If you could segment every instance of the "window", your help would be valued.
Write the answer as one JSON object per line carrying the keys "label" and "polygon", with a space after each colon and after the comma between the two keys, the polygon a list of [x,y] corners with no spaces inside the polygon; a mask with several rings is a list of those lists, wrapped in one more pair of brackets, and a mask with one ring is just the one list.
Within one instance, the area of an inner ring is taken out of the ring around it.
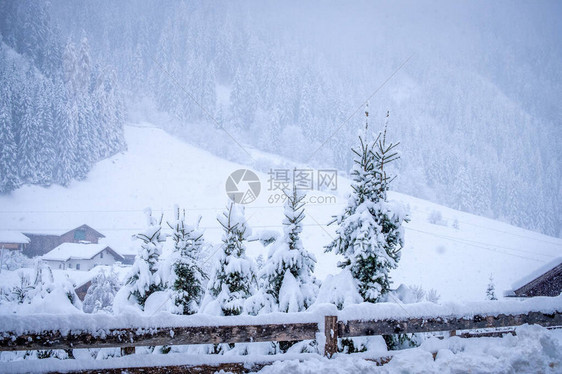
{"label": "window", "polygon": [[76,270],[80,270],[80,264],[76,264]]}
{"label": "window", "polygon": [[62,264],[59,264],[59,269],[62,269]]}
{"label": "window", "polygon": [[77,241],[81,241],[86,240],[86,230],[84,229],[78,229],[74,231],[74,240]]}
{"label": "window", "polygon": [[72,268],[72,264],[70,262],[68,265],[69,268]]}
{"label": "window", "polygon": [[100,253],[100,258],[103,258],[103,253],[104,255],[103,251],[101,252]]}

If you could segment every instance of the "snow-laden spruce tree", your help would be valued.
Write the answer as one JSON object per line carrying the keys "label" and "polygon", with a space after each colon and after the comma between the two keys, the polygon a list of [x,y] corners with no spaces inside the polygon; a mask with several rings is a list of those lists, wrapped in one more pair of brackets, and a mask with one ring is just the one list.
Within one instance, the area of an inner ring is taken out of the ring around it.
{"label": "snow-laden spruce tree", "polygon": [[292,190],[285,192],[287,198],[284,207],[284,236],[274,243],[269,253],[268,258],[260,272],[265,279],[266,292],[273,296],[280,312],[298,312],[307,309],[315,300],[319,286],[313,274],[316,261],[315,257],[305,249],[300,238],[302,230],[302,222],[305,217],[304,208],[306,195],[296,187],[294,181]]}
{"label": "snow-laden spruce tree", "polygon": [[162,244],[165,240],[164,236],[161,232],[161,222],[158,222],[152,215],[152,210],[148,207],[145,211],[147,218],[147,227],[144,232],[136,235],[136,238],[142,241],[138,254],[131,269],[129,277],[126,284],[129,291],[128,299],[133,301],[143,309],[147,298],[153,293],[162,289],[162,283],[158,272],[159,258],[162,252]]}
{"label": "snow-laden spruce tree", "polygon": [[486,296],[487,300],[498,300],[495,293],[495,286],[493,276],[494,275],[490,274],[489,281],[486,292]]}
{"label": "snow-laden spruce tree", "polygon": [[186,222],[185,209],[182,213],[177,205],[174,208],[174,221],[168,222],[169,227],[172,229],[172,236],[174,243],[174,251],[172,255],[172,273],[171,277],[168,281],[169,285],[172,290],[172,297],[174,304],[177,308],[174,312],[178,314],[189,315],[197,312],[204,292],[203,283],[207,277],[201,268],[198,264],[203,246],[204,246],[203,231],[199,229],[200,216],[195,225],[190,225]]}
{"label": "snow-laden spruce tree", "polygon": [[245,300],[249,298],[256,290],[256,271],[254,261],[246,256],[245,242],[250,234],[250,230],[247,226],[244,215],[244,208],[230,201],[225,210],[217,218],[224,231],[222,241],[220,256],[208,283],[208,292],[223,315],[239,315],[243,313]]}
{"label": "snow-laden spruce tree", "polygon": [[[338,266],[351,272],[359,292],[365,302],[378,302],[390,289],[390,280],[389,271],[397,267],[404,240],[403,222],[407,221],[407,217],[401,205],[387,200],[388,185],[394,178],[387,176],[386,166],[399,158],[396,148],[399,143],[388,142],[386,138],[387,121],[384,130],[371,142],[368,138],[368,122],[366,122],[364,134],[359,136],[360,148],[353,151],[357,157],[351,173],[353,179],[352,192],[348,199],[348,204],[343,213],[335,218],[334,222],[338,223],[337,236],[333,242],[326,247],[326,251],[332,251],[343,256],[345,260]],[[368,110],[366,116],[368,120]]]}
{"label": "snow-laden spruce tree", "polygon": [[121,286],[117,275],[113,270],[107,275],[103,269],[92,279],[92,283],[87,292],[83,302],[83,311],[87,313],[96,313],[102,311],[111,312],[114,298]]}

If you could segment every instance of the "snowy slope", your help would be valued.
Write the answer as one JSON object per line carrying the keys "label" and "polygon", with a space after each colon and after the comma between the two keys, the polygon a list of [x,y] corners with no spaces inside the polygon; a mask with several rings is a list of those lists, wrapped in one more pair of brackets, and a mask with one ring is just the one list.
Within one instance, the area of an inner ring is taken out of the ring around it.
{"label": "snowy slope", "polygon": [[[202,225],[206,230],[206,238],[215,243],[219,242],[221,232],[215,218],[226,204],[225,181],[230,173],[245,166],[223,160],[207,152],[187,144],[148,124],[127,126],[126,135],[129,150],[97,164],[85,181],[73,182],[69,188],[26,186],[7,196],[0,196],[0,230],[51,232],[64,231],[86,223],[107,236],[105,242],[121,252],[131,251],[131,236],[141,230],[146,222],[142,210],[148,206],[170,218],[174,203],[188,209],[188,216],[203,215]],[[480,300],[484,298],[489,276],[493,274],[498,293],[511,288],[511,284],[562,254],[562,240],[518,228],[489,219],[461,212],[403,194],[391,193],[391,198],[401,200],[411,211],[411,221],[406,228],[406,244],[399,267],[392,275],[396,286],[400,283],[421,285],[426,289],[435,288],[444,300]],[[325,225],[333,215],[343,209],[349,182],[340,176],[338,181],[337,202],[329,204],[308,204],[303,237],[304,245],[318,257],[316,273],[320,278],[338,271],[336,265],[338,259],[335,255],[323,253],[323,248],[333,235],[334,228]],[[246,214],[249,224],[255,230],[281,230],[282,210],[280,204],[269,204],[268,175],[258,173],[263,186],[259,199],[247,206]],[[439,224],[430,224],[427,217],[436,210],[442,213],[443,221]],[[249,253],[255,256],[266,251],[257,242],[249,246]],[[452,223],[458,221],[458,230]],[[315,192],[315,196],[325,195]]]}

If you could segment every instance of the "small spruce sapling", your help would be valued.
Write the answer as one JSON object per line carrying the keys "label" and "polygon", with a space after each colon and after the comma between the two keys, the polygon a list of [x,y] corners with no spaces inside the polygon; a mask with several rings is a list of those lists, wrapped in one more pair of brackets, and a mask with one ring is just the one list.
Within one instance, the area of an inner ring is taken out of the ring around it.
{"label": "small spruce sapling", "polygon": [[486,296],[487,300],[498,300],[495,293],[495,286],[493,276],[494,275],[490,274],[489,281],[486,292]]}
{"label": "small spruce sapling", "polygon": [[299,190],[293,180],[292,190],[285,192],[287,197],[284,208],[284,236],[271,247],[268,259],[260,273],[266,278],[267,292],[272,295],[280,312],[297,312],[305,310],[313,303],[318,292],[319,285],[313,274],[316,261],[315,257],[305,249],[300,238],[302,230],[302,222],[305,217],[305,199],[306,195]]}
{"label": "small spruce sapling", "polygon": [[130,289],[129,299],[133,298],[139,306],[143,309],[146,301],[152,293],[162,290],[163,286],[158,272],[159,258],[162,252],[162,243],[165,239],[161,232],[161,218],[159,223],[152,215],[152,210],[148,207],[145,211],[147,218],[147,229],[142,233],[136,235],[136,238],[142,241],[138,254],[132,267],[130,275],[126,283]]}
{"label": "small spruce sapling", "polygon": [[222,252],[209,282],[209,294],[219,303],[223,316],[243,314],[245,300],[255,293],[257,285],[255,263],[246,256],[246,248],[245,243],[251,231],[247,226],[244,215],[244,208],[230,201],[226,208],[218,218],[218,222],[223,227]]}
{"label": "small spruce sapling", "polygon": [[174,243],[173,264],[172,264],[174,276],[171,282],[174,303],[177,308],[176,312],[179,314],[188,315],[196,313],[204,293],[203,282],[207,277],[197,263],[200,257],[201,251],[204,245],[203,233],[199,228],[200,217],[196,224],[192,226],[186,223],[185,210],[180,213],[179,207],[175,205],[175,220],[167,224],[172,230],[172,236]]}

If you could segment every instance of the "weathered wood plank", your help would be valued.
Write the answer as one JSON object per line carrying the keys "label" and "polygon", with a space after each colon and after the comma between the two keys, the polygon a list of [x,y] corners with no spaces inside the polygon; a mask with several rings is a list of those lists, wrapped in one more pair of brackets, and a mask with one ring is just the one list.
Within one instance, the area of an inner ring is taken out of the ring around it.
{"label": "weathered wood plank", "polygon": [[497,316],[485,316],[477,315],[472,318],[436,317],[438,318],[415,318],[400,320],[388,320],[370,321],[352,320],[345,323],[341,321],[338,324],[338,333],[340,337],[349,337],[409,333],[414,333],[459,330],[465,330],[485,328],[518,326],[526,323],[531,324],[538,324],[545,327],[562,325],[562,314],[558,312],[551,314],[547,314],[539,312],[531,312],[527,314],[517,315],[507,315],[501,314]]}
{"label": "weathered wood plank", "polygon": [[121,347],[121,356],[123,356],[135,354],[136,349],[134,348],[136,347],[125,346],[127,347]]}
{"label": "weathered wood plank", "polygon": [[[236,373],[247,373],[259,371],[264,367],[273,363],[273,361],[269,362],[255,363],[225,363],[214,365],[204,365],[192,366],[186,365],[166,366],[144,367],[122,368],[92,370],[72,371],[64,371],[68,374],[211,374],[222,371]],[[59,372],[50,372],[47,374],[55,374]]]}
{"label": "weathered wood plank", "polygon": [[139,329],[130,328],[109,330],[106,334],[99,334],[93,335],[89,333],[71,331],[67,334],[62,334],[58,331],[46,331],[40,334],[28,334],[20,335],[5,333],[0,337],[0,351],[51,349],[121,347],[144,346],[203,344],[280,341],[287,341],[315,339],[318,331],[317,323],[298,323],[294,324],[283,324],[224,326],[179,327],[167,328]]}
{"label": "weathered wood plank", "polygon": [[330,359],[337,351],[338,333],[338,325],[337,316],[325,316],[325,340],[324,355]]}

